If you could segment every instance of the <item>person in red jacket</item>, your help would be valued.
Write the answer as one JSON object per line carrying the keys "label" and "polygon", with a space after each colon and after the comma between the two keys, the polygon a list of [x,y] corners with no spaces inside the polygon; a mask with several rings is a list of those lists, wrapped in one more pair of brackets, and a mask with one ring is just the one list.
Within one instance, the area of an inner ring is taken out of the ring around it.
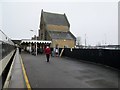
{"label": "person in red jacket", "polygon": [[48,45],[45,49],[46,59],[47,57],[47,62],[49,62],[49,58],[50,58],[51,51],[49,46]]}

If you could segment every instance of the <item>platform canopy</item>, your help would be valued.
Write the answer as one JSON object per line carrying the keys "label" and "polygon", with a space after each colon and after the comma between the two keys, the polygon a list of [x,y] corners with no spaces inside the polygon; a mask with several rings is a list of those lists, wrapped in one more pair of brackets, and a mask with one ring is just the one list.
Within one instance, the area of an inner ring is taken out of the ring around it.
{"label": "platform canopy", "polygon": [[21,45],[23,43],[34,43],[47,44],[51,44],[52,42],[52,41],[40,40],[34,40],[26,39],[22,39],[21,41]]}

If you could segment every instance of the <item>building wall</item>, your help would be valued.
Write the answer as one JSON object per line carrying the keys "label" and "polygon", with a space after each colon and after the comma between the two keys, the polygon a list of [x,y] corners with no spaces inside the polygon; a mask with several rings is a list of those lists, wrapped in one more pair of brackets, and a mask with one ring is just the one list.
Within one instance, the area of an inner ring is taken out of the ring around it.
{"label": "building wall", "polygon": [[51,41],[52,40],[49,34],[47,32],[46,39],[46,40],[50,40]]}
{"label": "building wall", "polygon": [[118,3],[118,43],[120,46],[120,0]]}
{"label": "building wall", "polygon": [[40,28],[39,32],[39,36],[40,40],[45,40],[45,24],[43,18],[44,17],[41,17]]}
{"label": "building wall", "polygon": [[55,47],[57,43],[59,47],[60,48],[64,48],[64,46],[68,46],[66,47],[71,48],[75,46],[75,41],[74,40],[70,40],[60,39],[56,39],[52,40],[52,42],[51,47]]}
{"label": "building wall", "polygon": [[49,25],[51,24],[47,25],[47,29],[49,30],[53,30],[65,32],[69,31],[69,27],[68,26],[56,25]]}

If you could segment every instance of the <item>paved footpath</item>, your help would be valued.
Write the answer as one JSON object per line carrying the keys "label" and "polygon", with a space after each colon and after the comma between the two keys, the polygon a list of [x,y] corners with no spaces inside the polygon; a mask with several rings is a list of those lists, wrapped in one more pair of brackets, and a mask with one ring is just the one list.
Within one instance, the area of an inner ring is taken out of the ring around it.
{"label": "paved footpath", "polygon": [[112,69],[107,68],[103,66],[87,63],[79,61],[77,61],[73,59],[69,58],[51,57],[49,63],[46,62],[46,58],[45,55],[42,55],[34,56],[30,54],[26,53],[23,53],[21,54],[26,71],[30,84],[32,88],[118,88],[120,83],[119,82],[118,74],[119,72]]}

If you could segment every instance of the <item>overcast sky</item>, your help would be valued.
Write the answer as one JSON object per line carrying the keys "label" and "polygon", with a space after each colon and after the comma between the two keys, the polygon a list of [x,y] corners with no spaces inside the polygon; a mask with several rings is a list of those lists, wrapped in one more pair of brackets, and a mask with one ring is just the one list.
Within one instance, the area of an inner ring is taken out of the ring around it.
{"label": "overcast sky", "polygon": [[118,44],[118,0],[104,0],[104,2],[101,0],[91,0],[84,0],[86,1],[80,0],[79,2],[75,0],[71,2],[67,1],[65,2],[63,1],[59,2],[55,2],[54,0],[51,2],[43,1],[45,2],[39,2],[36,0],[30,0],[31,2],[26,1],[28,0],[23,0],[27,2],[20,1],[22,0],[17,0],[17,2],[14,1],[16,0],[1,0],[0,7],[0,29],[8,36],[13,39],[26,39],[26,38],[30,39],[35,33],[34,33],[29,30],[35,30],[36,33],[39,29],[41,12],[42,9],[47,12],[49,12],[63,14],[65,13],[67,17],[70,24],[70,31],[77,37],[81,37],[81,41],[84,46],[85,40],[85,33],[86,35],[87,45],[95,45],[99,43],[104,44],[105,44],[105,41],[108,44]]}

